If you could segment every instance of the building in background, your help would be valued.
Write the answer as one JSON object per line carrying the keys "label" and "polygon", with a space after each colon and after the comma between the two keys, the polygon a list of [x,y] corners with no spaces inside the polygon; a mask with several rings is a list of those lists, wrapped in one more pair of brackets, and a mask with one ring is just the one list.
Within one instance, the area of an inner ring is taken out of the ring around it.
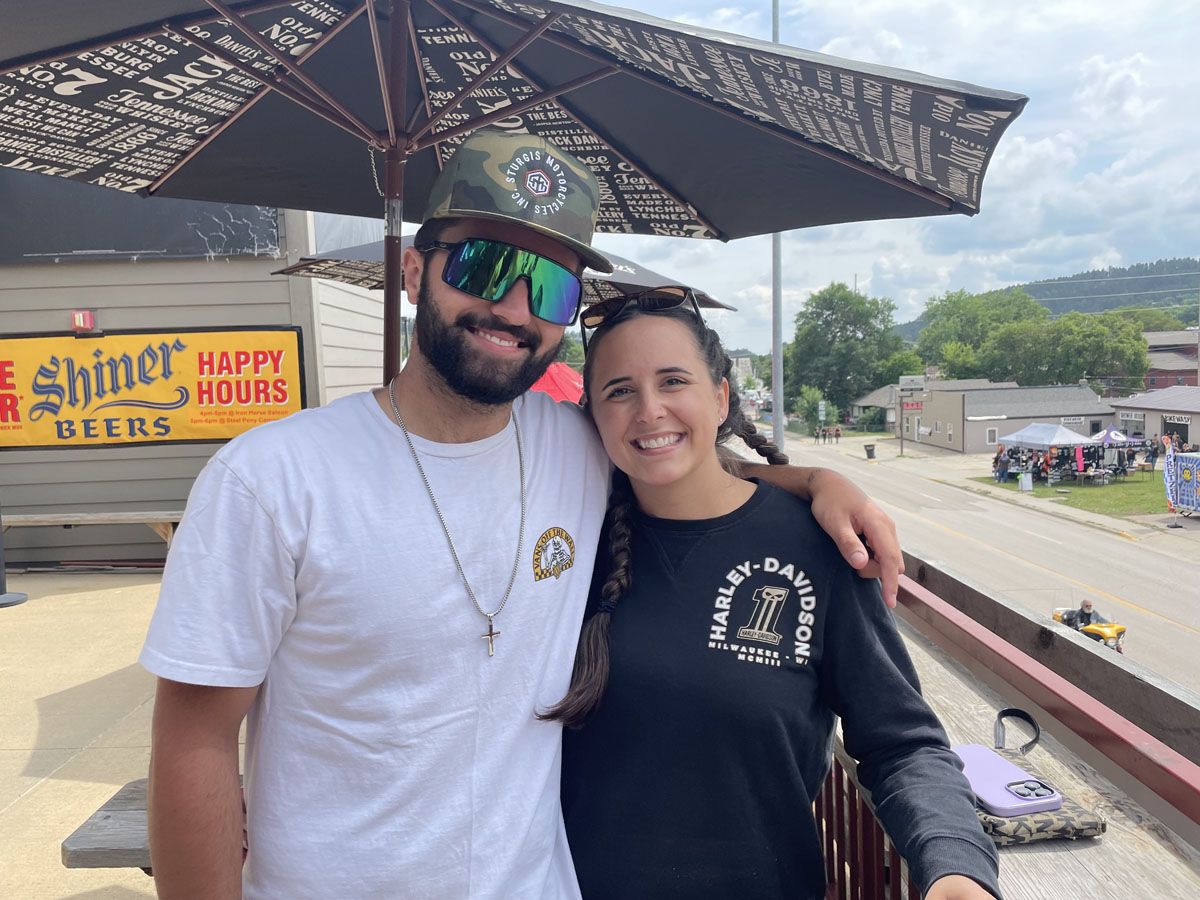
{"label": "building in background", "polygon": [[[0,224],[0,336],[70,332],[75,311],[90,313],[97,331],[294,326],[301,331],[307,406],[380,384],[382,377],[382,294],[336,283],[271,275],[275,269],[318,251],[381,237],[381,222],[282,210],[141,197],[0,169],[0,205],[8,214]],[[69,449],[10,449],[0,452],[0,510],[13,513],[182,510],[194,478],[221,443],[180,443]],[[70,527],[11,528],[3,535],[9,564],[69,560],[161,559],[165,546],[143,525]]]}
{"label": "building in background", "polygon": [[920,408],[906,409],[904,417],[905,439],[966,453],[987,451],[997,445],[998,435],[1011,433],[1036,422],[1059,424],[1085,435],[1095,434],[1114,422],[1115,412],[1109,401],[1103,399],[1085,382],[1075,385],[1059,385],[1028,387],[1006,386],[928,391],[909,400]]}
{"label": "building in background", "polygon": [[1164,389],[1151,391],[1125,398],[1107,401],[1117,410],[1117,425],[1130,434],[1141,434],[1148,438],[1164,434],[1177,434],[1184,445],[1193,446],[1200,444],[1200,386],[1186,385],[1176,385]]}
{"label": "building in background", "polygon": [[1200,330],[1178,330],[1159,332],[1144,332],[1143,336],[1147,341],[1150,364],[1144,379],[1144,388],[1151,390],[1183,385],[1198,386],[1198,343]]}

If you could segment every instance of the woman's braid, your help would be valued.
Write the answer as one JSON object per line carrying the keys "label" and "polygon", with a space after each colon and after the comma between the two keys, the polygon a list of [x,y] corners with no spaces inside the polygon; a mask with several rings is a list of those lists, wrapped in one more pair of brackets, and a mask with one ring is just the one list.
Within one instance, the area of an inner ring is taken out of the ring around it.
{"label": "woman's braid", "polygon": [[631,586],[631,550],[634,497],[628,477],[620,471],[615,471],[609,500],[608,527],[611,568],[601,591],[601,599],[596,611],[583,626],[577,649],[570,687],[565,697],[547,711],[537,714],[538,719],[558,721],[567,727],[579,728],[602,699],[607,683],[610,665],[609,634],[612,613]]}

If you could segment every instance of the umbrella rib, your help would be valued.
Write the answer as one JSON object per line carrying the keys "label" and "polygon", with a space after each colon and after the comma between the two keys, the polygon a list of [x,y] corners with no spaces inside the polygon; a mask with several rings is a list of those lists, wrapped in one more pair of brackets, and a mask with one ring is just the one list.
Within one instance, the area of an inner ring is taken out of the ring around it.
{"label": "umbrella rib", "polygon": [[[568,101],[560,97],[557,102],[564,112],[581,127],[593,132],[620,158],[676,203],[683,210],[690,213],[719,239],[727,239],[725,233],[715,225],[692,204],[687,202],[662,179],[650,174],[649,168],[635,158],[598,128],[584,122],[583,118],[569,105]],[[491,41],[472,31],[463,19],[435,0],[426,1],[491,53],[497,54],[496,46]],[[544,84],[532,77],[517,64],[512,66],[522,78],[537,90],[545,90]]]}
{"label": "umbrella rib", "polygon": [[[147,188],[147,193],[152,194],[159,190],[165,182],[171,178],[225,131],[276,88],[263,80],[260,73],[253,73],[254,80],[263,84],[263,89],[239,108],[222,123],[207,134],[201,142],[172,165]],[[325,46],[363,12],[361,7],[357,12],[350,13],[300,58],[302,63]],[[334,122],[338,127],[345,128],[345,124]],[[185,35],[189,41],[195,39],[190,35]],[[162,33],[165,29],[161,27],[157,33]],[[354,131],[355,137],[363,137]]]}
{"label": "umbrella rib", "polygon": [[[259,34],[241,17],[220,0],[203,0],[210,6],[222,14],[252,43],[279,63],[297,81],[365,134],[372,135],[378,140],[373,128],[306,73],[282,52]],[[365,0],[364,7],[371,5],[372,0]]]}
{"label": "umbrella rib", "polygon": [[[410,5],[407,23],[408,34],[418,76],[418,81],[422,94],[424,111],[427,118],[432,117],[433,109],[424,68],[421,62],[422,54]],[[420,106],[413,110],[410,120],[406,124],[406,130],[410,135],[422,110]],[[445,169],[440,154],[434,153],[439,171]]]}
{"label": "umbrella rib", "polygon": [[419,141],[426,135],[447,115],[459,107],[465,100],[490,79],[512,59],[541,36],[562,14],[558,12],[550,12],[530,29],[511,47],[495,59],[490,65],[429,119],[411,136],[414,142]]}
{"label": "umbrella rib", "polygon": [[506,106],[491,113],[458,126],[443,130],[423,140],[410,145],[408,152],[413,153],[422,151],[435,144],[477,129],[502,119],[541,105],[563,94],[603,79],[619,72],[620,68],[616,65],[611,64],[606,68],[597,70],[556,87],[535,95],[527,100],[515,105]]}
{"label": "umbrella rib", "polygon": [[[0,77],[20,69],[40,65],[119,44],[162,35],[167,25],[183,30],[190,26],[216,23],[224,17],[210,12],[203,12],[164,21],[156,20],[153,25],[138,26],[125,32],[114,32],[103,37],[75,44],[66,48],[60,47],[52,51],[29,55],[5,62],[0,67]],[[237,11],[247,16],[285,6],[290,6],[295,0],[259,0],[236,7]]]}
{"label": "umbrella rib", "polygon": [[[666,79],[631,67],[622,67],[622,73],[656,87],[660,88],[733,120],[748,125],[816,155],[829,159],[863,174],[915,195],[947,210],[953,209],[956,203],[936,192],[857,159],[844,151],[834,150],[774,125],[769,124],[727,108],[718,102],[683,89]],[[613,61],[610,56],[594,50],[566,36],[550,33],[543,38],[561,47],[597,62],[605,63]],[[454,0],[460,5],[513,27],[527,26],[528,20],[469,0]]]}
{"label": "umbrella rib", "polygon": [[383,58],[381,41],[376,12],[373,0],[367,0],[364,4],[367,12],[371,39],[387,126],[389,145],[394,146],[397,142],[397,134],[395,122],[391,106],[390,92]]}

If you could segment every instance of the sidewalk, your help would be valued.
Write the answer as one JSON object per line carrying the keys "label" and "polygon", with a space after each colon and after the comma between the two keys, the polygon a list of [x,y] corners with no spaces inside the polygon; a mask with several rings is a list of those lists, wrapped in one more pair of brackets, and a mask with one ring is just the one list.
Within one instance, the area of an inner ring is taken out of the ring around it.
{"label": "sidewalk", "polygon": [[[834,450],[853,459],[866,461],[864,444],[875,444],[875,463],[922,478],[1025,507],[1130,538],[1169,534],[1200,546],[1200,519],[1179,517],[1180,529],[1166,528],[1173,518],[1167,513],[1127,518],[1115,517],[1078,509],[1001,487],[992,483],[978,482],[971,479],[990,475],[991,453],[964,454],[923,443],[904,441],[904,457],[899,456],[900,442],[893,437],[877,435],[866,437],[852,433],[842,435],[841,443],[815,445],[810,437],[800,441],[795,435],[788,434],[788,452],[803,460],[803,450],[818,446],[823,450]],[[1156,476],[1161,479],[1161,469]]]}
{"label": "sidewalk", "polygon": [[127,782],[147,774],[154,679],[135,663],[158,592],[159,574],[43,574],[11,575],[8,589],[29,594],[28,603],[0,610],[0,774],[0,897],[16,900],[125,900],[155,896],[152,880],[139,870],[67,870],[60,861],[60,842]]}

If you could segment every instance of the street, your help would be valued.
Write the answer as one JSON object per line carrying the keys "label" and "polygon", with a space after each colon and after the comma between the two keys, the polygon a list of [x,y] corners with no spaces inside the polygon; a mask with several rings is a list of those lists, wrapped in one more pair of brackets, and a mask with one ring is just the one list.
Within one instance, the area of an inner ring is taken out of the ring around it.
{"label": "street", "polygon": [[[947,484],[943,480],[978,487],[965,479],[972,460],[978,460],[976,475],[988,475],[988,459],[939,452],[937,456],[897,458],[897,441],[877,441],[879,459],[867,462],[860,438],[844,438],[840,445],[797,442],[789,436],[788,452],[794,462],[805,465],[827,465],[852,478],[895,519],[904,549],[980,587],[1048,617],[1054,607],[1076,606],[1089,595],[1102,615],[1127,626],[1125,656],[1193,691],[1200,692],[1200,667],[1196,662],[1200,620],[1200,522],[1186,521],[1184,530],[1174,534],[1114,519],[1108,520],[1123,533],[1102,530],[1056,514],[1042,512]],[[907,454],[926,452],[909,444]]]}

